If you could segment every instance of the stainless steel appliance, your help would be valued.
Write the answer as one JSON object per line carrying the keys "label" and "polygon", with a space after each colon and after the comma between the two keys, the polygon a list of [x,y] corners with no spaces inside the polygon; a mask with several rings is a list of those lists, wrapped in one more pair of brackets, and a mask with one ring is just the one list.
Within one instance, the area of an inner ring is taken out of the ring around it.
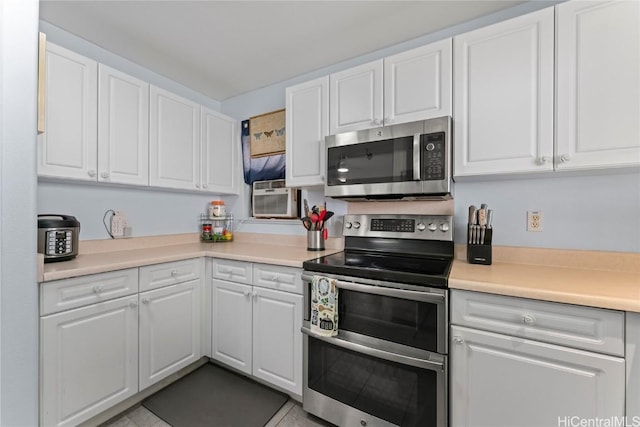
{"label": "stainless steel appliance", "polygon": [[339,134],[326,137],[326,172],[325,195],[336,198],[355,199],[447,199],[451,197],[451,117],[432,119]]}
{"label": "stainless steel appliance", "polygon": [[[453,257],[452,216],[430,215],[346,215],[344,221],[345,248],[342,252],[303,262],[305,307],[302,331],[304,335],[304,366],[303,405],[304,410],[340,426],[352,425],[373,426],[446,426],[448,409],[447,386],[448,277]],[[314,274],[334,278],[338,291],[338,336],[330,337],[315,335],[310,328],[310,289]]]}
{"label": "stainless steel appliance", "polygon": [[279,180],[261,181],[257,181],[253,183],[252,198],[252,213],[254,217],[277,218],[297,218],[300,210],[300,199],[299,194],[300,190],[295,188],[287,188],[284,178]]}
{"label": "stainless steel appliance", "polygon": [[78,243],[80,228],[80,223],[74,216],[66,215],[42,214],[38,216],[38,253],[44,254],[44,262],[66,261],[75,258],[78,253]]}

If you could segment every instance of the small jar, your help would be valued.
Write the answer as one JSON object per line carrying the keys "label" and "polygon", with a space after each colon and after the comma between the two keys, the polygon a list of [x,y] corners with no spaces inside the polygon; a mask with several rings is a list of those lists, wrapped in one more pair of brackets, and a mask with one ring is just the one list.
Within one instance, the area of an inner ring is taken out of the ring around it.
{"label": "small jar", "polygon": [[210,217],[222,217],[226,216],[226,211],[225,207],[224,202],[223,200],[212,200],[209,209]]}
{"label": "small jar", "polygon": [[208,223],[204,223],[206,224],[202,224],[202,240],[211,240],[212,238],[212,224]]}

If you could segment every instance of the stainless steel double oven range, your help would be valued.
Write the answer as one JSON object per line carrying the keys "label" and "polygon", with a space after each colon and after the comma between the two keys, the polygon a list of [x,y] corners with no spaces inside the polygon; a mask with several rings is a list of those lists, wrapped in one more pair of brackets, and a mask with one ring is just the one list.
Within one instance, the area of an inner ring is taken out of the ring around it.
{"label": "stainless steel double oven range", "polygon": [[[452,216],[428,215],[346,215],[344,221],[345,249],[341,252],[304,262],[305,304],[303,327],[304,339],[304,371],[303,406],[304,410],[339,426],[446,426],[448,406],[447,387],[448,372],[447,363],[448,300],[447,281],[453,258]],[[338,288],[338,336],[324,337],[312,333],[309,326],[311,281],[315,274],[333,278]]]}

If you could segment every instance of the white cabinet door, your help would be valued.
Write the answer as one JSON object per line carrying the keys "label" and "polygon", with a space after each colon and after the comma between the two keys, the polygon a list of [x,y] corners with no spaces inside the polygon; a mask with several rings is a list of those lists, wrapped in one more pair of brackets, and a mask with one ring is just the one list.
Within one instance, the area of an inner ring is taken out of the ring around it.
{"label": "white cabinet door", "polygon": [[529,427],[560,425],[559,420],[570,420],[573,416],[585,419],[623,417],[625,409],[625,394],[624,389],[625,359],[608,356],[464,327],[452,326],[451,331],[452,341],[450,347],[451,368],[450,385],[451,425],[458,426]]}
{"label": "white cabinet door", "polygon": [[234,283],[217,279],[212,279],[212,358],[248,374],[252,374],[252,286],[238,283]]}
{"label": "white cabinet door", "polygon": [[381,59],[330,75],[330,134],[338,133],[375,127],[383,125],[383,60]]}
{"label": "white cabinet door", "polygon": [[455,89],[454,112],[454,175],[458,177],[472,175],[539,172],[553,170],[554,52],[554,8],[549,8],[485,27],[454,37],[454,83]]}
{"label": "white cabinet door", "polygon": [[75,426],[138,392],[138,322],[137,295],[122,298],[42,317],[40,323],[40,374],[41,424],[47,426]]}
{"label": "white cabinet door", "polygon": [[146,292],[140,294],[140,391],[197,360],[202,356],[201,341],[202,321],[201,312],[201,278],[191,281]]}
{"label": "white cabinet door", "polygon": [[302,335],[300,330],[302,325],[302,312],[303,296],[289,293],[254,287],[253,320],[253,375],[283,389],[298,395],[302,395]]}
{"label": "white cabinet door", "polygon": [[627,372],[626,409],[626,414],[630,423],[634,417],[640,420],[640,313],[634,312],[626,312],[626,343],[625,347],[626,351],[625,355]]}
{"label": "white cabinet door", "polygon": [[52,177],[96,181],[97,171],[97,62],[52,43],[47,43],[45,88],[46,132],[38,136],[38,175]]}
{"label": "white cabinet door", "polygon": [[556,168],[560,170],[636,165],[640,165],[640,1],[572,1],[557,5],[557,101]]}
{"label": "white cabinet door", "polygon": [[388,57],[384,59],[384,125],[394,124],[452,115],[452,38],[444,40],[404,52]]}
{"label": "white cabinet door", "polygon": [[149,178],[148,168],[149,162],[149,84],[105,65],[99,64],[98,104],[98,181],[148,186]]}
{"label": "white cabinet door", "polygon": [[150,173],[149,182],[151,186],[196,190],[199,186],[198,179],[200,159],[199,143],[200,135],[200,106],[196,103],[165,90],[152,86],[150,88],[150,129],[149,133],[150,143]]}
{"label": "white cabinet door", "polygon": [[290,187],[317,186],[324,184],[325,162],[324,138],[329,134],[329,76],[321,78],[286,88],[286,184]]}
{"label": "white cabinet door", "polygon": [[238,127],[237,121],[205,107],[201,107],[201,160],[200,181],[202,190],[222,194],[238,194],[237,183],[238,176],[236,152],[239,146]]}

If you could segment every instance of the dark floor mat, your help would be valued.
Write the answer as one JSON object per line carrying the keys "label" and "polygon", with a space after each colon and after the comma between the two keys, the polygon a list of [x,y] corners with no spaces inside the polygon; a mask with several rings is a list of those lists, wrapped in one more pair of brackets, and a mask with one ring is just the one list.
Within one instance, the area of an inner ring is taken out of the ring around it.
{"label": "dark floor mat", "polygon": [[288,400],[288,396],[256,382],[211,363],[207,363],[201,367],[143,401],[143,406],[174,427],[260,427],[264,426],[283,405]]}

